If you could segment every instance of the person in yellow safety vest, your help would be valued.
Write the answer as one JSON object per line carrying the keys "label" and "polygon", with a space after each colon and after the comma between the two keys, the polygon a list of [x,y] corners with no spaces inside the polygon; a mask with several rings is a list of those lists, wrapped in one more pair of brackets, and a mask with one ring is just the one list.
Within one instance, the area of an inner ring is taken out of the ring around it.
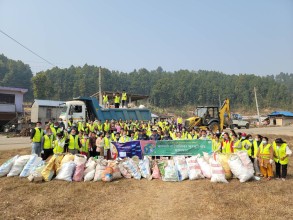
{"label": "person in yellow safety vest", "polygon": [[188,132],[184,129],[186,128],[182,128],[182,129],[181,135],[182,139],[186,140],[184,139],[188,139]]}
{"label": "person in yellow safety vest", "polygon": [[242,144],[240,138],[239,140],[237,134],[232,134],[232,138],[231,139],[233,143],[234,153],[236,153],[238,151],[242,150]]}
{"label": "person in yellow safety vest", "polygon": [[182,130],[182,126],[183,120],[181,116],[177,118],[177,128],[180,132]]}
{"label": "person in yellow safety vest", "polygon": [[68,144],[68,152],[72,154],[77,154],[81,146],[80,140],[78,135],[77,134],[75,129],[72,129],[70,134],[68,135],[68,139],[66,140],[66,144]]}
{"label": "person in yellow safety vest", "polygon": [[103,126],[104,130],[104,132],[109,132],[110,130],[110,124],[108,120],[106,120]]}
{"label": "person in yellow safety vest", "polygon": [[61,133],[57,133],[57,139],[53,142],[54,144],[53,143],[54,147],[53,152],[55,154],[60,154],[65,152],[65,145],[66,139],[67,138],[63,137],[62,131]]}
{"label": "person in yellow safety vest", "polygon": [[268,143],[268,139],[267,137],[263,137],[262,139],[262,143],[260,145],[258,149],[257,156],[257,160],[258,158],[261,173],[264,178],[268,178],[266,179],[270,181],[273,176],[273,170],[272,165],[274,161],[273,158],[273,147],[272,149],[271,144]]}
{"label": "person in yellow safety vest", "polygon": [[83,130],[83,126],[84,120],[83,122],[83,117],[80,117],[79,122],[78,120],[77,127],[79,133],[81,130]]}
{"label": "person in yellow safety vest", "polygon": [[132,141],[137,140],[138,136],[137,137],[136,139],[135,134],[136,133],[132,132],[130,134],[130,141]]}
{"label": "person in yellow safety vest", "polygon": [[90,132],[94,132],[95,128],[96,125],[95,125],[93,121],[90,121],[88,128],[88,129]]}
{"label": "person in yellow safety vest", "polygon": [[282,179],[284,182],[287,176],[287,169],[289,161],[289,156],[293,155],[292,154],[292,152],[285,141],[284,142],[281,138],[277,138],[274,142],[273,145],[274,155],[274,159],[276,167],[276,177],[277,179],[282,178]]}
{"label": "person in yellow safety vest", "polygon": [[43,161],[44,160],[46,160],[49,156],[53,155],[53,149],[54,135],[52,133],[51,129],[49,128],[46,129],[46,134],[42,137],[41,142],[41,147],[42,151],[41,152]]}
{"label": "person in yellow safety vest", "polygon": [[122,107],[126,107],[127,98],[127,94],[125,90],[123,90],[122,93],[122,98],[121,96],[122,103]]}
{"label": "person in yellow safety vest", "polygon": [[113,132],[112,135],[111,140],[115,142],[118,142],[120,138],[120,132]]}
{"label": "person in yellow safety vest", "polygon": [[201,137],[198,139],[203,140],[210,140],[210,139],[207,135],[207,131],[206,130],[202,130],[201,133]]}
{"label": "person in yellow safety vest", "polygon": [[222,153],[224,153],[229,154],[234,153],[233,143],[228,133],[226,131],[223,136],[223,140],[224,139],[221,144],[222,149]]}
{"label": "person in yellow safety vest", "polygon": [[90,141],[88,136],[89,135],[85,133],[83,137],[80,140],[81,144],[80,151],[81,154],[86,156],[89,157],[89,145]]}
{"label": "person in yellow safety vest", "polygon": [[103,104],[105,108],[109,108],[109,103],[108,96],[104,91],[103,98]]}
{"label": "person in yellow safety vest", "polygon": [[95,127],[96,130],[102,132],[103,130],[103,123],[102,125],[101,121],[98,121]]}
{"label": "person in yellow safety vest", "polygon": [[32,154],[38,154],[36,155],[41,156],[41,140],[44,132],[41,127],[42,123],[41,122],[37,122],[36,125],[36,127],[31,130],[31,134],[30,138],[32,143]]}
{"label": "person in yellow safety vest", "polygon": [[58,122],[54,122],[54,124],[51,124],[50,128],[54,137],[54,141],[56,138],[56,134],[62,131],[60,127],[59,128],[59,123]]}
{"label": "person in yellow safety vest", "polygon": [[73,118],[71,118],[73,117],[69,118],[67,125],[68,125],[67,128],[71,128],[73,123]]}
{"label": "person in yellow safety vest", "polygon": [[220,134],[214,134],[214,136],[212,140],[212,151],[216,153],[217,153],[221,152],[222,148],[221,150],[221,143],[219,139],[220,138]]}
{"label": "person in yellow safety vest", "polygon": [[128,142],[130,141],[130,137],[127,136],[127,131],[122,131],[122,135],[119,140],[119,143],[123,143]]}
{"label": "person in yellow safety vest", "polygon": [[255,138],[252,145],[252,156],[254,161],[253,162],[255,173],[255,175],[260,176],[261,174],[258,160],[257,156],[259,147],[262,143],[263,141],[263,137],[261,135],[257,134],[255,137]]}
{"label": "person in yellow safety vest", "polygon": [[117,94],[114,94],[114,104],[115,108],[119,108],[120,104],[120,98],[119,93],[115,93]]}
{"label": "person in yellow safety vest", "polygon": [[106,134],[104,138],[104,155],[105,159],[110,160],[111,158],[111,153],[110,149],[111,139],[109,132],[106,132]]}
{"label": "person in yellow safety vest", "polygon": [[189,140],[196,139],[198,138],[198,136],[193,128],[190,133],[189,133],[187,137]]}
{"label": "person in yellow safety vest", "polygon": [[174,139],[172,140],[183,140],[182,137],[181,132],[179,131],[177,131]]}
{"label": "person in yellow safety vest", "polygon": [[247,138],[243,141],[242,142],[242,150],[245,150],[247,153],[249,157],[253,164],[252,151],[253,140],[252,135],[249,134],[245,137]]}

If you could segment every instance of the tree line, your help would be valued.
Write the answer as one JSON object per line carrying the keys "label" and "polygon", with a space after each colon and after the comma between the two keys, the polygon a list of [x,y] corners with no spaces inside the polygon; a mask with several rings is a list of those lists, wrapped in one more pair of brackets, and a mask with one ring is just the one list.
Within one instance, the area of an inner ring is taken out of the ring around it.
{"label": "tree line", "polygon": [[[112,71],[102,67],[102,90],[109,91],[121,91],[124,89],[130,93],[146,95],[150,96],[149,100],[152,105],[160,107],[176,107],[183,108],[188,105],[219,105],[219,99],[223,101],[226,98],[230,98],[232,107],[243,107],[248,109],[255,106],[254,93],[254,87],[256,87],[258,99],[260,107],[265,108],[271,107],[281,109],[293,110],[293,73],[281,73],[275,76],[274,75],[260,76],[249,74],[228,75],[221,72],[202,70],[195,71],[185,70],[181,70],[173,72],[164,71],[161,66],[155,70],[148,70],[144,68],[127,73],[118,71]],[[38,72],[34,77],[28,65],[24,64],[20,61],[11,61],[1,54],[0,59],[0,85],[28,88],[33,94],[25,96],[26,100],[39,99],[61,100],[66,101],[78,96],[89,96],[95,93],[99,90],[98,83],[98,67],[85,64],[84,66],[80,67],[71,66],[63,69],[57,67],[44,71]]]}

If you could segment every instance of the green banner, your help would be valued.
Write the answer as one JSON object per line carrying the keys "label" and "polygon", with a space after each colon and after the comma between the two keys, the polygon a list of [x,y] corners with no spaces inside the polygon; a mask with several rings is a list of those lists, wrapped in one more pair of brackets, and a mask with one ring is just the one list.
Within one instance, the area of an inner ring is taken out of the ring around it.
{"label": "green banner", "polygon": [[156,141],[156,144],[150,145],[152,144],[146,145],[146,146],[143,150],[144,155],[155,156],[172,156],[179,155],[190,156],[194,156],[199,154],[202,155],[204,151],[208,153],[212,152],[212,141],[210,140],[170,140],[166,141],[162,140],[164,141]]}

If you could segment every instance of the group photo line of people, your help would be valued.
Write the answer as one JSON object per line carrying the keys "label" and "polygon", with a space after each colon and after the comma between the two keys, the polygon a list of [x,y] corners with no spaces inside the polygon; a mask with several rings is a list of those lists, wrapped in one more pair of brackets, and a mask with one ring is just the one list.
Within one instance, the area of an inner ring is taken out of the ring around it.
{"label": "group photo line of people", "polygon": [[254,136],[241,132],[236,133],[233,129],[228,132],[213,132],[208,129],[194,128],[190,130],[186,130],[183,126],[181,116],[175,120],[174,118],[156,121],[155,123],[135,120],[124,121],[120,120],[116,121],[114,120],[102,122],[98,120],[93,121],[85,120],[81,117],[78,122],[73,122],[72,117],[68,122],[67,127],[61,118],[55,122],[49,121],[45,126],[40,122],[36,122],[36,127],[31,130],[32,149],[32,153],[36,154],[45,160],[50,156],[54,154],[67,153],[75,154],[80,153],[88,157],[104,156],[105,159],[112,160],[111,155],[110,146],[111,142],[116,142],[123,143],[138,140],[192,140],[196,139],[212,141],[212,152],[217,153],[231,154],[240,151],[246,151],[254,166],[255,175],[271,180],[275,176],[276,179],[286,180],[289,158],[293,154],[287,143],[282,138],[278,138],[271,140],[267,137],[258,134]]}

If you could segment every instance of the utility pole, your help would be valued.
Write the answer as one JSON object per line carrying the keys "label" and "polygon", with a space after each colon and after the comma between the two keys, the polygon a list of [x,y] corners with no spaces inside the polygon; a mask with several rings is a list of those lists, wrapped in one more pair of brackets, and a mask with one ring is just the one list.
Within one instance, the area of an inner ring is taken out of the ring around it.
{"label": "utility pole", "polygon": [[221,98],[219,94],[219,108],[221,108]]}
{"label": "utility pole", "polygon": [[102,76],[101,71],[101,65],[99,68],[99,103],[101,107],[102,103],[102,94],[101,79]]}
{"label": "utility pole", "polygon": [[254,87],[255,98],[257,111],[259,123],[259,127],[261,123],[260,118],[259,110],[257,96],[256,91],[256,87]]}

